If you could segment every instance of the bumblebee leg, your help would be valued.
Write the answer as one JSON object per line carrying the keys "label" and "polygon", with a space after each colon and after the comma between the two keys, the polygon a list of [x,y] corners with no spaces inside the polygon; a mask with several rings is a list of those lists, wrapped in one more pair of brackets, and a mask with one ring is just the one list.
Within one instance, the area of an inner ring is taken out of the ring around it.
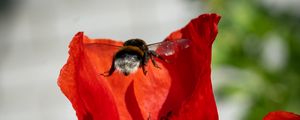
{"label": "bumblebee leg", "polygon": [[147,71],[145,67],[146,67],[146,65],[142,65],[142,69],[145,76],[147,73]]}
{"label": "bumblebee leg", "polygon": [[157,64],[152,55],[150,55],[150,58],[152,62],[155,67],[160,69],[160,68]]}
{"label": "bumblebee leg", "polygon": [[111,76],[115,70],[114,64],[113,64],[109,71],[107,76]]}
{"label": "bumblebee leg", "polygon": [[154,51],[152,50],[151,50],[148,52],[152,55],[149,56],[153,55],[153,56],[158,58],[162,60],[167,63],[169,63],[169,61],[165,59]]}
{"label": "bumblebee leg", "polygon": [[99,75],[101,75],[107,77],[111,76],[115,70],[114,62],[114,58],[112,61],[112,64],[110,70]]}
{"label": "bumblebee leg", "polygon": [[145,67],[147,66],[147,62],[149,59],[149,54],[146,52],[145,52],[143,57],[141,63],[140,62],[144,75],[148,74],[147,73],[147,71]]}
{"label": "bumblebee leg", "polygon": [[143,65],[145,65],[146,67],[148,60],[149,62],[149,57],[151,57],[151,54],[147,53],[149,52],[144,52],[143,61]]}
{"label": "bumblebee leg", "polygon": [[114,66],[113,68],[112,66],[109,71],[103,73],[100,75],[107,77],[111,76],[115,70]]}

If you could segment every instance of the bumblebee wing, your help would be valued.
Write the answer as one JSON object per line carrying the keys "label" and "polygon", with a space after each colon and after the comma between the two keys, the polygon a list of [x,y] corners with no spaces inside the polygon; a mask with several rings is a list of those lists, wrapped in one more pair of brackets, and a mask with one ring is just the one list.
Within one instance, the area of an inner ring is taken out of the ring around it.
{"label": "bumblebee wing", "polygon": [[191,45],[189,45],[190,43],[188,39],[179,39],[175,40],[171,40],[173,41],[167,40],[166,40],[162,42],[155,43],[147,45],[149,49],[149,50],[153,50],[155,51],[160,55],[168,56],[172,55],[178,50],[184,49],[189,47]]}

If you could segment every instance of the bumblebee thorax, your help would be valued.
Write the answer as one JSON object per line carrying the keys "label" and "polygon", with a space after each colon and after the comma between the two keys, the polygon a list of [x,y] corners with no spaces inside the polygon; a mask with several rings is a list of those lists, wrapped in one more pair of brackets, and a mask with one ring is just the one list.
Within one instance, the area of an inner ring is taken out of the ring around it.
{"label": "bumblebee thorax", "polygon": [[140,47],[134,46],[123,46],[123,48],[122,46],[118,52],[117,51],[116,57],[120,56],[118,55],[127,54],[135,54],[142,57],[143,55],[144,57],[144,51],[139,48]]}

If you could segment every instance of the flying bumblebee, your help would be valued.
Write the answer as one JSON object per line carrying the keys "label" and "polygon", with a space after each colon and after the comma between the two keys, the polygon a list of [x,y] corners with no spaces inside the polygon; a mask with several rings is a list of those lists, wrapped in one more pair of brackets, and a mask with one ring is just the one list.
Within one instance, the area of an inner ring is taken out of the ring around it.
{"label": "flying bumblebee", "polygon": [[[160,68],[157,64],[154,58],[157,58],[163,60],[161,61],[169,62],[160,55],[163,55],[168,56],[174,54],[175,50],[175,48],[179,47],[181,48],[185,48],[189,47],[189,40],[187,39],[180,39],[172,41],[165,41],[151,44],[147,44],[144,40],[136,38],[137,39],[130,39],[124,42],[122,46],[118,46],[120,47],[119,49],[114,55],[110,69],[106,72],[100,75],[107,76],[111,76],[114,72],[116,70],[120,71],[126,76],[127,76],[131,73],[135,72],[137,69],[141,67],[145,75],[147,74],[147,70],[145,68],[149,60],[151,60],[153,65],[157,68]],[[160,50],[160,52],[156,52],[155,50],[158,46]]]}

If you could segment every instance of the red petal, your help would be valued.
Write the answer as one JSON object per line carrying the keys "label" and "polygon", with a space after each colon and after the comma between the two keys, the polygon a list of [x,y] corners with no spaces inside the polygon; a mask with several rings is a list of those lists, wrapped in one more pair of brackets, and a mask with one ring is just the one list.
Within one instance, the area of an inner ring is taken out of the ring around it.
{"label": "red petal", "polygon": [[79,120],[84,120],[107,119],[118,119],[119,117],[113,97],[109,89],[108,85],[103,82],[105,81],[95,75],[99,74],[93,69],[93,64],[85,53],[84,43],[83,39],[88,39],[84,37],[82,32],[79,32],[73,39],[70,45],[69,58],[67,62],[62,69],[58,80],[58,84],[63,92],[68,98],[72,103],[73,106],[76,111],[77,116]]}
{"label": "red petal", "polygon": [[172,82],[169,94],[167,99],[160,113],[161,116],[166,115],[170,111],[172,111],[174,115],[172,118],[182,120],[196,120],[217,120],[218,118],[217,110],[213,94],[211,83],[211,54],[212,44],[217,34],[217,25],[221,16],[214,14],[204,14],[193,20],[185,27],[178,31],[171,34],[168,38],[170,40],[174,39],[183,38],[191,40],[191,44],[189,48],[178,52],[176,55],[169,58],[174,64],[165,64],[166,67],[171,75]]}
{"label": "red petal", "polygon": [[263,119],[264,120],[300,120],[300,115],[295,114],[290,112],[280,111],[274,111],[276,112],[271,112],[266,115]]}
{"label": "red petal", "polygon": [[102,119],[122,119],[126,120],[131,119],[146,119],[150,116],[156,116],[166,97],[170,86],[170,78],[167,72],[167,70],[162,67],[162,69],[153,69],[153,65],[149,65],[147,69],[149,71],[146,77],[141,70],[126,77],[122,74],[116,71],[111,77],[104,77],[99,74],[109,70],[112,61],[113,55],[118,49],[117,47],[113,47],[110,45],[122,45],[122,43],[110,40],[99,39],[95,40],[90,39],[84,36],[83,33],[78,33],[73,39],[70,45],[70,50],[69,52],[70,56],[67,62],[61,71],[58,83],[64,93],[72,103],[77,115],[80,120],[88,120],[84,118]]}
{"label": "red petal", "polygon": [[147,65],[148,74],[145,76],[141,70],[126,77],[123,74],[116,72],[110,77],[104,77],[99,74],[109,70],[112,60],[113,54],[119,49],[110,45],[122,45],[122,43],[110,40],[99,39],[93,40],[86,37],[82,33],[78,33],[73,39],[70,45],[69,58],[67,64],[62,68],[58,83],[61,89],[71,102],[80,120],[119,119],[147,119],[149,116],[152,119],[158,119],[172,112],[174,117],[178,119],[218,119],[215,103],[211,86],[210,73],[211,49],[211,45],[217,33],[217,24],[220,17],[214,14],[205,14],[193,20],[184,28],[179,31],[173,33],[169,36],[169,40],[173,40],[179,38],[187,38],[191,40],[190,48],[183,50],[168,58],[173,63],[169,64],[157,62],[161,69],[157,69],[151,64]]}

